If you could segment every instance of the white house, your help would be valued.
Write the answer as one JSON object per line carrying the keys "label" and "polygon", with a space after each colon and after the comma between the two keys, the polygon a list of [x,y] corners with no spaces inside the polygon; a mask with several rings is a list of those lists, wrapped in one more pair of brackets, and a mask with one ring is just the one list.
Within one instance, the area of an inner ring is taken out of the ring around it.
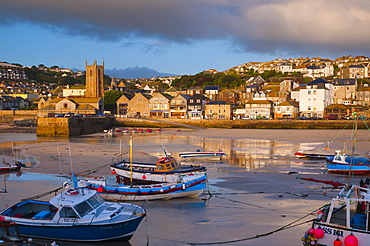
{"label": "white house", "polygon": [[308,83],[305,89],[301,89],[299,92],[299,110],[302,116],[324,118],[324,108],[333,103],[333,84],[326,80],[321,78],[315,80]]}

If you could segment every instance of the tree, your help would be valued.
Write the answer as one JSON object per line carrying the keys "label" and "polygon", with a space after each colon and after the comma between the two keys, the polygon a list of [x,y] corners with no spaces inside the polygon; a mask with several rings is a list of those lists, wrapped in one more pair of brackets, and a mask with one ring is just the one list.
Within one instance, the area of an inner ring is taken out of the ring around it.
{"label": "tree", "polygon": [[110,111],[113,113],[115,113],[116,105],[117,100],[122,96],[123,92],[118,91],[114,90],[109,90],[104,93],[104,107],[105,109]]}

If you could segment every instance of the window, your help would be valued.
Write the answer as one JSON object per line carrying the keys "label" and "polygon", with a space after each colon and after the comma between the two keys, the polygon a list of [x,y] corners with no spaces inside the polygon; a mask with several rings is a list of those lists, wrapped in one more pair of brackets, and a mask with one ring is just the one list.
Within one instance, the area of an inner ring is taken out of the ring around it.
{"label": "window", "polygon": [[63,207],[60,212],[60,217],[63,218],[78,218],[78,216],[72,208],[68,207]]}
{"label": "window", "polygon": [[193,103],[195,101],[192,99],[190,99],[190,103]]}
{"label": "window", "polygon": [[197,99],[197,103],[200,103],[200,99]]}
{"label": "window", "polygon": [[81,217],[83,217],[89,213],[89,212],[93,210],[93,209],[86,201],[84,202],[83,202],[79,204],[78,204],[74,207],[78,213],[79,213]]}
{"label": "window", "polygon": [[311,95],[311,91],[308,91],[308,95]]}

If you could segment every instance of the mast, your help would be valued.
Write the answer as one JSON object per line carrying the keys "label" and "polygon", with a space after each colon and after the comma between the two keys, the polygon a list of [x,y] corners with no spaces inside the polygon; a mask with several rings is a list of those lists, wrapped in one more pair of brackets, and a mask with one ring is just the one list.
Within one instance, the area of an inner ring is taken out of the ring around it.
{"label": "mast", "polygon": [[358,121],[358,117],[356,113],[357,112],[352,113],[355,115],[354,125],[353,136],[352,150],[350,160],[350,167],[348,175],[348,184],[350,184],[350,181],[352,169],[353,163],[353,159],[355,155],[356,138],[357,136]]}
{"label": "mast", "polygon": [[130,182],[131,184],[133,179],[132,174],[132,170],[133,172],[132,168],[133,170],[132,163],[132,136],[131,134],[129,141],[129,147],[130,151],[129,152],[130,168]]}

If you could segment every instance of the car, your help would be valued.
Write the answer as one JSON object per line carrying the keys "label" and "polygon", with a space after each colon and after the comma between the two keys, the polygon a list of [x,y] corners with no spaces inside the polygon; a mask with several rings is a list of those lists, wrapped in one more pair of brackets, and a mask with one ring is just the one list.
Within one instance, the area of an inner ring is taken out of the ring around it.
{"label": "car", "polygon": [[324,119],[329,120],[336,120],[339,118],[336,116],[328,116]]}
{"label": "car", "polygon": [[74,113],[67,113],[63,116],[66,117],[73,117],[74,115]]}

